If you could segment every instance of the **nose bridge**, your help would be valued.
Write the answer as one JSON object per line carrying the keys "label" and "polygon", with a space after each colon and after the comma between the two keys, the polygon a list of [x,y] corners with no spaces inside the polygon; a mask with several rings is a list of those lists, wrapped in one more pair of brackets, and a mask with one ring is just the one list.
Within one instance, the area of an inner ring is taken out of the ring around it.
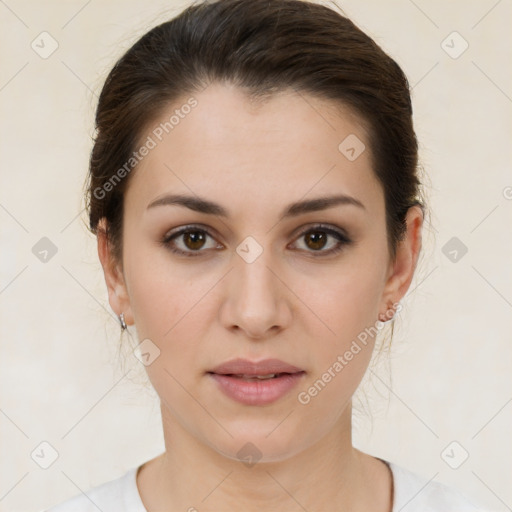
{"label": "nose bridge", "polygon": [[275,305],[276,297],[275,298],[276,288],[275,277],[268,267],[272,268],[271,253],[269,249],[264,250],[261,246],[255,246],[254,242],[244,242],[237,247],[238,260],[235,265],[235,270],[233,278],[236,279],[236,287],[239,292],[238,301],[242,300],[247,304],[253,303],[260,311],[266,304],[269,309],[271,303]]}
{"label": "nose bridge", "polygon": [[261,337],[268,331],[277,327],[282,328],[287,321],[285,298],[279,281],[274,274],[274,264],[271,249],[265,249],[251,237],[247,238],[237,248],[234,257],[234,267],[230,275],[230,295],[227,300],[229,305],[226,309],[224,320],[225,325],[232,328],[236,326],[245,331],[250,337]]}

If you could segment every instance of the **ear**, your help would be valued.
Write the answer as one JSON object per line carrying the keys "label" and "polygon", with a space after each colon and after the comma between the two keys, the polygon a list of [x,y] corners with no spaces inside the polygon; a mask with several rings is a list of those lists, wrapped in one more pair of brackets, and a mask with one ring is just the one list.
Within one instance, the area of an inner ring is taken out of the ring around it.
{"label": "ear", "polygon": [[107,287],[109,299],[109,303],[112,309],[118,317],[123,312],[125,321],[127,325],[133,325],[134,321],[127,288],[122,269],[121,262],[116,261],[112,254],[111,247],[107,239],[106,226],[106,219],[102,218],[98,223],[97,236],[98,255],[102,266]]}
{"label": "ear", "polygon": [[421,234],[423,223],[423,212],[419,206],[412,206],[408,211],[406,216],[407,230],[403,240],[397,244],[397,249],[396,258],[390,265],[382,297],[381,311],[380,315],[390,320],[390,304],[398,303],[406,293],[412,281],[417,264],[422,244],[422,238]]}

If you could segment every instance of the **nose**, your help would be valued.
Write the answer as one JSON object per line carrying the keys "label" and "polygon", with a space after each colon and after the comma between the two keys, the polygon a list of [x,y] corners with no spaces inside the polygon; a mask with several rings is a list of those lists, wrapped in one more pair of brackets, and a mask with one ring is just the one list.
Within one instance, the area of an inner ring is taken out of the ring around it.
{"label": "nose", "polygon": [[256,260],[251,262],[246,261],[237,254],[232,255],[234,268],[229,272],[225,285],[225,299],[220,310],[220,318],[223,326],[232,331],[242,331],[246,337],[253,339],[263,339],[275,335],[288,327],[291,321],[291,311],[287,289],[277,269],[276,263],[271,261],[270,252],[265,250]]}

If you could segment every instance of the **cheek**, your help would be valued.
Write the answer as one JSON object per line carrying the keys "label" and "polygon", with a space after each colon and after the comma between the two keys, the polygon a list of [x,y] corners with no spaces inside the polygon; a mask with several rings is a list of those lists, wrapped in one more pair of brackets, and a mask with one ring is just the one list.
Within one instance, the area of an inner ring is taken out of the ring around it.
{"label": "cheek", "polygon": [[166,334],[173,326],[180,314],[182,303],[180,303],[181,287],[178,278],[170,282],[166,276],[156,268],[149,265],[138,265],[137,269],[130,273],[130,302],[139,338],[154,338],[154,343],[161,344],[156,340],[162,340]]}
{"label": "cheek", "polygon": [[179,411],[190,407],[190,397],[185,390],[191,388],[191,384],[205,369],[200,365],[202,348],[201,341],[206,337],[201,329],[210,320],[205,317],[205,303],[201,299],[207,289],[196,282],[196,286],[190,286],[185,279],[174,276],[171,280],[167,272],[166,277],[154,271],[147,270],[132,278],[132,294],[131,299],[138,338],[141,342],[148,339],[158,347],[157,356],[145,369],[151,384],[163,402],[172,410]]}
{"label": "cheek", "polygon": [[370,362],[375,342],[379,289],[371,272],[360,272],[341,276],[324,288],[324,292],[310,295],[312,310],[318,313],[326,327],[315,321],[326,335],[321,337],[317,335],[310,338],[316,341],[311,348],[311,356],[315,363],[315,370],[298,394],[297,400],[304,408],[303,413],[314,422],[316,417],[323,417],[325,421],[324,427],[327,431],[338,419],[340,412],[349,401],[362,380]]}
{"label": "cheek", "polygon": [[164,251],[157,249],[145,249],[134,250],[126,260],[126,267],[129,278],[129,291],[131,307],[139,341],[150,339],[160,350],[160,358],[167,368],[174,368],[178,371],[190,371],[191,366],[190,362],[197,357],[201,340],[205,337],[204,327],[215,320],[211,316],[215,310],[211,305],[210,291],[218,278],[208,272],[199,272],[172,264]]}
{"label": "cheek", "polygon": [[[308,323],[311,327],[311,336],[321,336],[329,341],[333,341],[341,348],[367,327],[374,325],[378,318],[379,307],[382,290],[380,276],[379,263],[364,265],[360,259],[360,264],[354,265],[341,266],[322,276],[310,276],[306,279],[297,279],[294,291],[304,302],[307,306],[304,310]],[[313,324],[317,326],[313,331]],[[333,344],[326,344],[327,348]]]}
{"label": "cheek", "polygon": [[185,284],[183,274],[178,271],[173,271],[164,250],[158,247],[156,242],[146,240],[141,232],[140,237],[141,242],[137,242],[137,236],[132,233],[127,233],[125,244],[125,265],[130,303],[140,340],[148,338],[162,339],[182,315],[183,304],[184,294]]}

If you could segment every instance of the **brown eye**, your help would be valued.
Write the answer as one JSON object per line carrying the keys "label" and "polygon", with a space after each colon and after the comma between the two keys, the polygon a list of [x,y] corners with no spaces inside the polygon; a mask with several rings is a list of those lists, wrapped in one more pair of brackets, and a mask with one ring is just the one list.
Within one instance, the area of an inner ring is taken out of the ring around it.
{"label": "brown eye", "polygon": [[183,241],[185,245],[188,249],[195,250],[201,249],[205,242],[206,238],[204,232],[198,231],[189,231],[184,233],[183,234]]}
{"label": "brown eye", "polygon": [[207,230],[189,226],[168,234],[163,238],[162,243],[170,251],[179,255],[188,256],[199,256],[203,253],[207,252],[207,249],[219,249],[223,246],[215,243],[215,239],[213,237]]}
{"label": "brown eye", "polygon": [[310,249],[317,250],[322,249],[326,245],[328,237],[325,232],[319,231],[312,231],[305,235],[306,244]]}
{"label": "brown eye", "polygon": [[[296,242],[301,250],[316,256],[333,255],[344,249],[344,247],[349,245],[353,242],[342,231],[323,225],[317,225],[307,230],[302,232],[299,236]],[[298,243],[300,240],[303,243]]]}

